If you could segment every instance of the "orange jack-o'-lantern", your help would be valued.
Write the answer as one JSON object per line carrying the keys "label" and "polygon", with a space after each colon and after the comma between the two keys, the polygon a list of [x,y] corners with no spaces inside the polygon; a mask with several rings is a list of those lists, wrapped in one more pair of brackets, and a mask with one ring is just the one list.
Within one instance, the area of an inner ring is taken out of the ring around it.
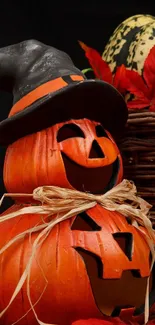
{"label": "orange jack-o'-lantern", "polygon": [[35,188],[42,185],[56,185],[62,187],[76,189],[84,191],[89,191],[93,193],[103,193],[111,188],[120,182],[122,178],[122,160],[118,149],[109,132],[105,131],[101,124],[86,119],[80,120],[71,120],[67,122],[58,124],[42,131],[24,137],[11,144],[7,149],[4,168],[4,181],[8,192],[13,192],[30,193]]}
{"label": "orange jack-o'-lantern", "polygon": [[[150,250],[140,231],[130,224],[123,216],[118,213],[107,211],[99,205],[81,214],[62,222],[53,228],[42,244],[37,250],[31,269],[30,284],[30,292],[32,301],[36,312],[40,320],[47,323],[63,325],[68,325],[77,319],[97,318],[101,318],[105,315],[119,316],[123,318],[128,314],[128,319],[137,318],[139,314],[143,314],[144,309],[143,307],[150,264]],[[39,233],[31,233],[31,236],[26,236],[9,247],[0,257],[0,310],[4,309],[8,303],[15,288],[26,266],[31,253],[32,243]],[[19,325],[32,325],[37,324],[34,315],[32,311],[28,312],[30,307],[27,295],[27,287],[25,282],[23,287],[4,315],[2,321],[4,325],[14,323],[25,314],[27,315],[19,321]],[[49,219],[37,214],[27,214],[5,222],[0,226],[0,248],[16,235]],[[155,285],[152,279],[150,282],[150,302],[155,292]],[[21,205],[15,205],[6,212],[13,212],[19,209]]]}

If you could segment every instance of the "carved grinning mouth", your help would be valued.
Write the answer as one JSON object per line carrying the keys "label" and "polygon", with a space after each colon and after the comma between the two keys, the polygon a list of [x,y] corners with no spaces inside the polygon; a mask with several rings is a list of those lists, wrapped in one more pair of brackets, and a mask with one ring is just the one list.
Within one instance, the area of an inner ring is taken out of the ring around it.
{"label": "carved grinning mouth", "polygon": [[102,194],[109,190],[116,184],[116,180],[118,175],[120,165],[118,157],[117,158],[113,163],[107,166],[100,167],[94,168],[87,168],[80,165],[71,160],[69,157],[62,152],[62,157],[64,164],[66,172],[67,178],[72,187],[80,191],[85,191],[90,192],[94,194]]}
{"label": "carved grinning mouth", "polygon": [[[89,279],[95,303],[102,314],[108,316],[121,316],[124,309],[130,309],[131,316],[143,314],[144,312],[144,304],[148,277],[141,277],[139,269],[131,269],[123,271],[123,265],[122,268],[122,275],[116,279],[112,279],[104,278],[104,266],[100,257],[97,255],[81,247],[72,247],[75,249],[82,259],[85,265]],[[102,228],[93,220],[86,211],[77,215],[71,226],[71,231],[93,232],[101,232]],[[134,239],[132,232],[121,232],[119,231],[112,234],[113,240],[115,240],[117,244],[128,260],[132,262],[133,255]],[[149,288],[150,292],[150,306],[154,303],[155,291],[155,280],[153,275],[154,273],[154,268],[150,280]],[[152,256],[150,253],[150,266],[152,261]]]}
{"label": "carved grinning mouth", "polygon": [[100,311],[103,315],[116,317],[120,315],[122,309],[133,308],[133,313],[135,308],[142,306],[145,300],[146,289],[147,283],[147,278],[142,278],[138,270],[132,270],[124,271],[120,279],[103,279],[103,266],[101,261],[99,257],[92,253],[84,249],[79,247],[75,247],[75,249],[80,255],[84,261],[91,286],[93,295],[97,306]]}

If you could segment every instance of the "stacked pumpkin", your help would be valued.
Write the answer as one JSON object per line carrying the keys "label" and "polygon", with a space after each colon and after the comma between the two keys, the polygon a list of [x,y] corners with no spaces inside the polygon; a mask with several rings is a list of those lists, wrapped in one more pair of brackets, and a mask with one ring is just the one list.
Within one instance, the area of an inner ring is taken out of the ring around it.
{"label": "stacked pumpkin", "polygon": [[[36,41],[26,41],[0,50],[5,69],[0,72],[0,78],[6,90],[13,89],[15,102],[8,118],[0,123],[0,132],[1,144],[8,146],[4,167],[4,180],[7,191],[13,193],[24,193],[17,196],[14,205],[2,214],[3,220],[7,215],[7,220],[0,223],[0,324],[7,325],[18,323],[22,325],[49,324],[68,325],[79,319],[114,317],[118,316],[124,319],[143,319],[145,295],[148,278],[150,274],[150,248],[139,230],[134,227],[124,216],[116,212],[110,212],[98,205],[56,225],[37,249],[33,260],[29,279],[24,281],[17,295],[15,291],[17,286],[21,284],[28,261],[32,253],[32,245],[35,241],[39,231],[33,231],[34,227],[42,226],[49,221],[49,214],[29,213],[28,208],[40,206],[40,202],[32,200],[27,194],[31,194],[38,186],[51,185],[99,194],[105,193],[119,183],[122,178],[122,160],[118,149],[109,131],[115,135],[122,128],[127,118],[126,107],[123,99],[115,89],[108,84],[98,80],[94,81],[85,79],[66,54]],[[154,303],[155,283],[151,276],[150,287],[150,305]],[[117,119],[112,117],[116,107],[119,113]],[[14,238],[24,232],[24,236],[14,242]],[[32,305],[30,304],[29,295],[31,296]]]}

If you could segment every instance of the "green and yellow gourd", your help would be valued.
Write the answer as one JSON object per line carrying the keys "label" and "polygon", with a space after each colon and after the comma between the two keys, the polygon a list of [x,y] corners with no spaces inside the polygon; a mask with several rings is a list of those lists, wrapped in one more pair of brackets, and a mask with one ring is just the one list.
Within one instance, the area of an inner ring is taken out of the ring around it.
{"label": "green and yellow gourd", "polygon": [[[129,109],[128,121],[125,135],[124,136],[119,145],[123,157],[124,173],[124,177],[134,181],[140,194],[149,201],[149,203],[153,205],[153,207],[151,212],[153,216],[155,212],[155,201],[154,188],[154,183],[155,167],[154,169],[155,157],[154,125],[155,117],[154,112],[149,111],[148,107],[142,109],[136,108],[138,109]],[[155,17],[145,14],[141,14],[130,17],[125,20],[115,29],[108,42],[104,50],[102,57],[108,64],[113,74],[115,74],[117,66],[124,64],[128,69],[137,71],[141,76],[143,73],[144,63],[150,51],[155,45]],[[125,95],[126,102],[137,98],[132,94],[128,92]],[[134,113],[136,114],[134,118]]]}
{"label": "green and yellow gourd", "polygon": [[108,63],[110,67],[112,72],[115,73],[117,66],[124,64],[127,68],[135,70],[142,74],[144,62],[149,53],[150,49],[155,45],[155,17],[148,15],[136,15],[127,19],[120,24],[115,30],[110,38],[108,43],[106,46],[102,56],[104,60]]}

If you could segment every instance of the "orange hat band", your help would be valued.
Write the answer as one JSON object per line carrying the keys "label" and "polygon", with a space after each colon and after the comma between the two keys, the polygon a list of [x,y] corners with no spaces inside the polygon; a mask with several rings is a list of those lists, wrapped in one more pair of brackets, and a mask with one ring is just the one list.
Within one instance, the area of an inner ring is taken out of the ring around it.
{"label": "orange hat band", "polygon": [[[42,85],[41,85],[26,95],[17,102],[12,108],[9,114],[9,118],[10,117],[23,110],[29,106],[37,100],[41,98],[50,93],[54,92],[63,88],[67,86],[69,84],[61,77],[60,77],[53,80],[47,82]],[[71,81],[81,81],[85,79],[81,76],[77,75],[72,75],[68,76],[73,80]]]}

